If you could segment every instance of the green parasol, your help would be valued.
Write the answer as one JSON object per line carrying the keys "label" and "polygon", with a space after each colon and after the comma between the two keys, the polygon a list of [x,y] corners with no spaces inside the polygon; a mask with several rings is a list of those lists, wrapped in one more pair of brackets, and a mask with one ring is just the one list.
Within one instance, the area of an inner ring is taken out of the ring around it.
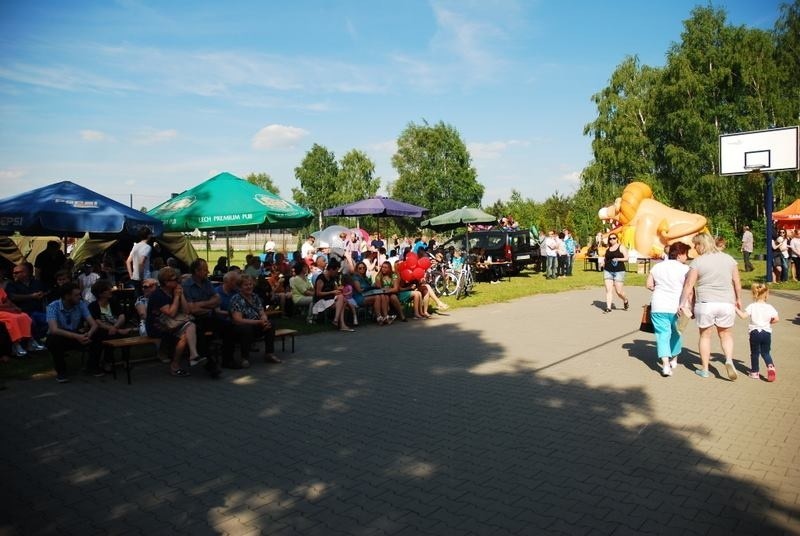
{"label": "green parasol", "polygon": [[497,224],[497,218],[477,208],[463,207],[421,222],[420,226],[423,228],[430,228],[439,231],[444,231],[466,226],[468,224]]}
{"label": "green parasol", "polygon": [[253,229],[278,229],[303,227],[313,221],[313,215],[307,210],[245,180],[228,173],[222,173],[180,194],[150,210],[148,214],[163,221],[165,231],[191,232],[196,229],[208,231],[230,229],[244,230]]}

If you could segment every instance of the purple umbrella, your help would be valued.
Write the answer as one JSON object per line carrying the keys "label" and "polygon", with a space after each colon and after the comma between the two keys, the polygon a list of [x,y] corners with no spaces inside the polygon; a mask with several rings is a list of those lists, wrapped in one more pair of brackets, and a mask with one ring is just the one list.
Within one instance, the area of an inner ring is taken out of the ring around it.
{"label": "purple umbrella", "polygon": [[352,216],[399,217],[422,218],[429,212],[428,209],[389,198],[385,197],[376,196],[322,211],[324,216]]}
{"label": "purple umbrella", "polygon": [[365,216],[367,215],[381,217],[399,217],[422,218],[428,213],[428,209],[424,208],[385,197],[373,197],[370,198],[332,208],[323,211],[323,216]]}

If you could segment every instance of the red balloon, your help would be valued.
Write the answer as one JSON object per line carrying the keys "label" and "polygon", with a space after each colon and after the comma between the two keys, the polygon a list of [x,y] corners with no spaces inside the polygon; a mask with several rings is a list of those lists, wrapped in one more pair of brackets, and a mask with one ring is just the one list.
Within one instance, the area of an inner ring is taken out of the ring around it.
{"label": "red balloon", "polygon": [[413,270],[413,278],[417,280],[421,280],[424,278],[425,274],[425,270],[419,266]]}
{"label": "red balloon", "polygon": [[416,268],[418,261],[418,257],[415,253],[411,252],[406,255],[405,260],[405,267],[408,268],[412,269]]}
{"label": "red balloon", "polygon": [[431,261],[429,257],[423,257],[419,259],[417,263],[417,267],[424,269],[422,270],[427,270],[430,266],[431,265]]}
{"label": "red balloon", "polygon": [[403,261],[399,261],[395,263],[395,271],[399,273],[406,268],[406,263]]}
{"label": "red balloon", "polygon": [[414,275],[411,269],[405,268],[400,273],[401,277],[404,282],[409,282],[414,279]]}

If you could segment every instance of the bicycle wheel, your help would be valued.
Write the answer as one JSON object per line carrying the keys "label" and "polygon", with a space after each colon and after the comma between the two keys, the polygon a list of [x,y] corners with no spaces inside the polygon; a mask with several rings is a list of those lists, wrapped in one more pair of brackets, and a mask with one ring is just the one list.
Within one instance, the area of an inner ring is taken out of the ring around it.
{"label": "bicycle wheel", "polygon": [[457,284],[457,278],[454,273],[446,272],[448,273],[441,274],[436,277],[434,287],[438,295],[443,296],[452,296],[455,292]]}
{"label": "bicycle wheel", "polygon": [[467,291],[466,284],[467,274],[463,273],[457,277],[457,283],[455,291],[456,299],[459,300],[467,295]]}
{"label": "bicycle wheel", "polygon": [[470,293],[473,291],[475,282],[473,276],[472,271],[468,271],[464,276],[465,282],[465,293]]}

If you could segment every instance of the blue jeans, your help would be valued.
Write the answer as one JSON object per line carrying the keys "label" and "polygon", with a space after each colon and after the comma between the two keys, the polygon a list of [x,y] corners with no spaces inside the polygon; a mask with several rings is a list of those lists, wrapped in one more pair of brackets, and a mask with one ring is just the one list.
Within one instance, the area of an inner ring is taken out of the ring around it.
{"label": "blue jeans", "polygon": [[556,272],[557,268],[558,258],[555,256],[546,256],[546,277],[550,278],[554,278],[557,276]]}
{"label": "blue jeans", "polygon": [[669,358],[680,354],[682,347],[682,337],[678,329],[677,322],[677,313],[652,312],[651,317],[655,331],[657,354],[659,359]]}
{"label": "blue jeans", "polygon": [[574,261],[575,254],[573,252],[572,254],[568,254],[567,260],[567,264],[566,275],[568,276],[572,276]]}
{"label": "blue jeans", "polygon": [[759,355],[762,357],[767,365],[773,365],[773,361],[770,354],[771,346],[771,333],[766,331],[758,330],[749,331],[749,338],[751,354],[751,372],[759,372]]}

